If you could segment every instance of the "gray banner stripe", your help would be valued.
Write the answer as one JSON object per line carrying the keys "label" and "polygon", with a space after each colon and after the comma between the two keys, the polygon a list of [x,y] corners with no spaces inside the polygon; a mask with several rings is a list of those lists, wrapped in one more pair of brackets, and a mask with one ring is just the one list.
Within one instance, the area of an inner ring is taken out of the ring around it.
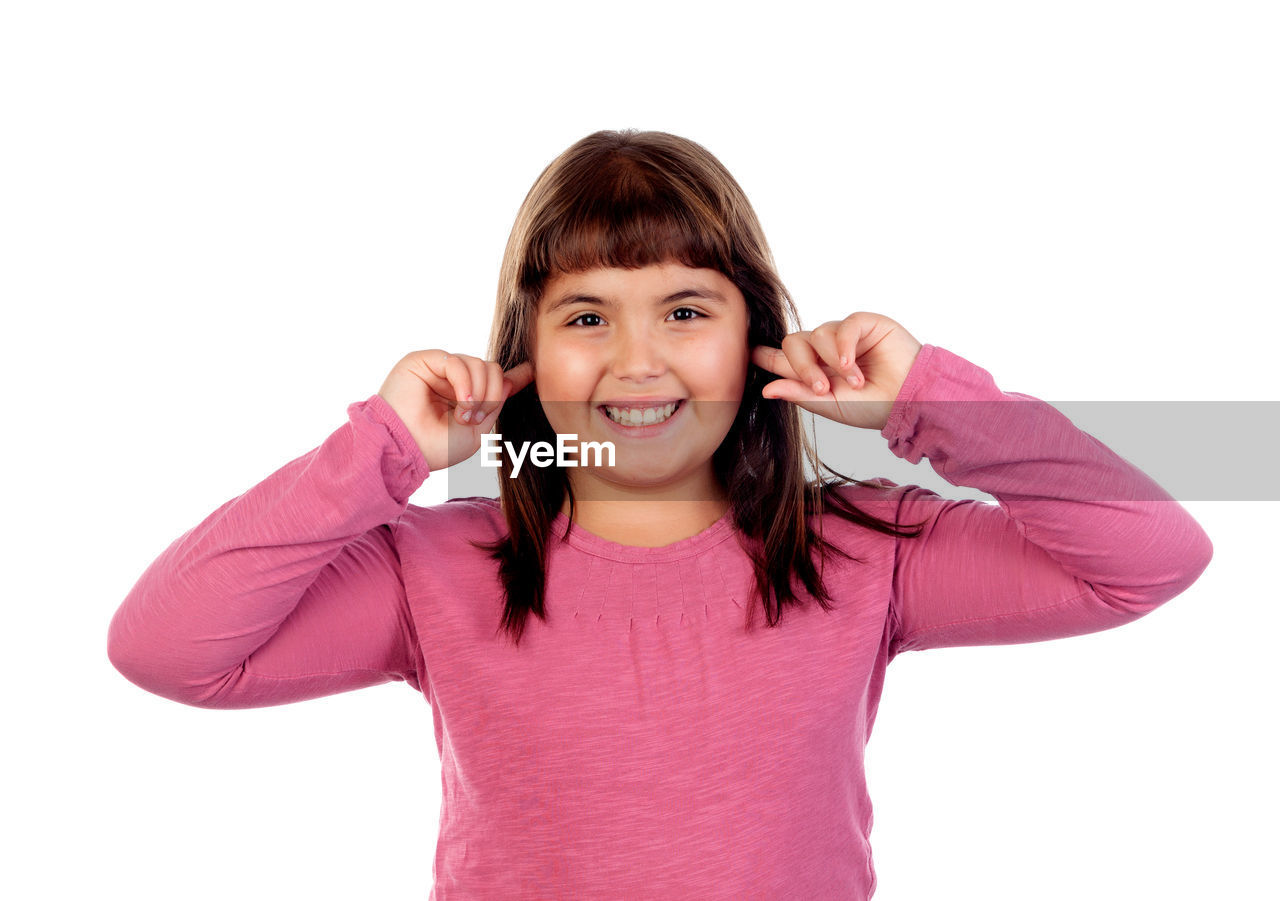
{"label": "gray banner stripe", "polygon": [[[1280,444],[1280,401],[1089,401],[1049,403],[1078,427],[1144,472],[1177,501],[1280,501],[1280,482],[1271,471],[1274,452]],[[925,462],[915,465],[893,455],[877,430],[853,427],[802,411],[806,431],[814,437],[819,455],[826,464],[857,479],[884,477],[900,484],[918,484],[946,497],[991,500],[991,496],[972,488],[950,485]],[[481,466],[480,452],[434,477],[448,479],[448,497],[498,496],[499,469]],[[958,414],[981,424],[984,405],[1024,401],[955,402],[975,406]],[[1089,495],[1089,486],[1081,486],[1080,500],[1107,501],[1111,498]],[[617,443],[617,466],[626,461],[625,445]],[[591,440],[607,440],[605,433],[592,433]],[[659,453],[656,442],[643,453]],[[702,414],[714,404],[702,402]]]}

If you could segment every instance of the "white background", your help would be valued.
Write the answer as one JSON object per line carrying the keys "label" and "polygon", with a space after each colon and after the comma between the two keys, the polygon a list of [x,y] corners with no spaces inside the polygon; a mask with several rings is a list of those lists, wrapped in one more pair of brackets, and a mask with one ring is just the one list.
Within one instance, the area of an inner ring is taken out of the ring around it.
{"label": "white background", "polygon": [[[426,701],[402,683],[286,707],[227,712],[187,708],[135,689],[107,662],[108,620],[151,559],[216,507],[321,442],[406,352],[430,346],[483,355],[505,236],[528,186],[555,154],[597,128],[651,127],[696,139],[723,160],[751,197],[807,327],[865,308],[992,371],[1001,387],[1051,400],[1272,400],[1278,235],[1277,22],[1271,3],[1165,2],[811,4],[522,4],[57,2],[8,3],[0,17],[0,234],[5,422],[4,820],[12,828],[0,892],[11,898],[424,899],[429,891],[439,810],[439,765]],[[908,653],[892,664],[868,761],[879,900],[1275,897],[1276,791],[1274,503],[1186,503],[1215,543],[1213,564],[1192,588],[1144,620],[1115,631],[1051,643]],[[1212,415],[1184,427],[1220,436],[1220,456],[1205,480],[1270,479],[1275,448],[1240,445],[1228,420]],[[441,486],[426,484],[413,503],[438,503]],[[882,459],[849,464],[871,478]]]}

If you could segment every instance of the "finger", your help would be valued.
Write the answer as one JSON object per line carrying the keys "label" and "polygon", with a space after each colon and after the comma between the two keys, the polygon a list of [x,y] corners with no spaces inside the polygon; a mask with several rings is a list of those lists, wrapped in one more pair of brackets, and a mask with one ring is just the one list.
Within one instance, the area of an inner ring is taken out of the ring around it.
{"label": "finger", "polygon": [[812,389],[795,380],[780,378],[766,384],[762,389],[762,396],[767,399],[785,400],[795,403],[801,403],[815,399]]}
{"label": "finger", "polygon": [[798,374],[791,365],[782,349],[766,346],[757,346],[752,349],[751,359],[754,364],[767,371],[785,378],[799,378]]}
{"label": "finger", "polygon": [[409,354],[401,363],[417,374],[421,370],[425,370],[424,380],[432,391],[449,400],[454,398],[446,396],[453,391],[448,377],[446,364],[451,355],[447,352],[439,349],[432,349]]}
{"label": "finger", "polygon": [[464,409],[462,416],[464,422],[475,425],[487,388],[486,361],[469,355],[459,355],[466,365],[470,378],[470,393],[461,397],[461,404]]}
{"label": "finger", "polygon": [[497,362],[489,361],[484,364],[486,378],[484,396],[473,422],[483,422],[500,407],[505,395],[506,387],[501,368]]}
{"label": "finger", "polygon": [[510,381],[512,386],[509,396],[512,396],[522,390],[534,380],[534,371],[531,361],[526,361],[515,366],[505,374],[506,379]]}
{"label": "finger", "polygon": [[819,357],[809,339],[810,332],[797,332],[786,336],[782,342],[782,349],[791,365],[798,375],[798,381],[812,388],[814,394],[823,395],[829,390],[829,383],[821,368]]}
{"label": "finger", "polygon": [[465,399],[472,395],[472,381],[470,371],[462,357],[458,355],[446,355],[443,361],[443,368],[454,395],[455,405],[452,413],[457,421],[465,425],[470,424]]}
{"label": "finger", "polygon": [[845,367],[845,376],[854,387],[860,387],[864,380],[864,376],[857,362],[860,341],[866,332],[866,321],[859,313],[853,313],[838,325],[836,332],[836,341],[841,357],[849,361],[849,366]]}
{"label": "finger", "polygon": [[837,330],[841,322],[826,322],[814,329],[810,334],[810,343],[820,358],[821,362],[837,373],[842,373],[849,368],[842,359],[837,340]]}

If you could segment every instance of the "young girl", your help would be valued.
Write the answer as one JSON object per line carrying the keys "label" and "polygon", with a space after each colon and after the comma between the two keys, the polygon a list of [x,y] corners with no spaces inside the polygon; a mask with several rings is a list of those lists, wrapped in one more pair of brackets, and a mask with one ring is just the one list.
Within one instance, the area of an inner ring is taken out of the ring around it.
{"label": "young girl", "polygon": [[[574,144],[542,173],[522,205],[504,256],[488,359],[434,349],[409,354],[325,442],[214,512],[153,562],[112,619],[108,654],[122,674],[147,690],[190,705],[220,709],[271,706],[403,679],[430,702],[444,782],[433,899],[867,899],[875,892],[863,758],[889,662],[903,650],[1038,641],[1107,629],[1138,619],[1189,587],[1209,563],[1213,547],[1193,518],[1149,478],[1037,398],[1002,392],[985,370],[938,346],[923,345],[890,317],[863,311],[803,332],[748,200],[725,168],[698,144],[663,133],[598,132]],[[805,464],[820,465],[804,438],[799,408],[853,427],[878,430],[895,456],[930,463],[946,481],[993,494],[999,505],[953,500],[886,480],[806,479]],[[616,448],[614,465],[500,466],[500,498],[467,497],[424,509],[407,503],[426,478],[473,456],[490,430],[514,447],[570,435]]]}

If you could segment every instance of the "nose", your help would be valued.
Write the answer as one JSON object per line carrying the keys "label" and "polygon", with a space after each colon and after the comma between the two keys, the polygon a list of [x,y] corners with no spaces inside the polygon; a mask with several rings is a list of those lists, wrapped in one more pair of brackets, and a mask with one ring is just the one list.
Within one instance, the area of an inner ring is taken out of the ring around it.
{"label": "nose", "polygon": [[612,375],[620,380],[643,381],[662,375],[666,371],[665,354],[659,341],[647,329],[631,327],[619,330],[614,342],[611,367]]}

